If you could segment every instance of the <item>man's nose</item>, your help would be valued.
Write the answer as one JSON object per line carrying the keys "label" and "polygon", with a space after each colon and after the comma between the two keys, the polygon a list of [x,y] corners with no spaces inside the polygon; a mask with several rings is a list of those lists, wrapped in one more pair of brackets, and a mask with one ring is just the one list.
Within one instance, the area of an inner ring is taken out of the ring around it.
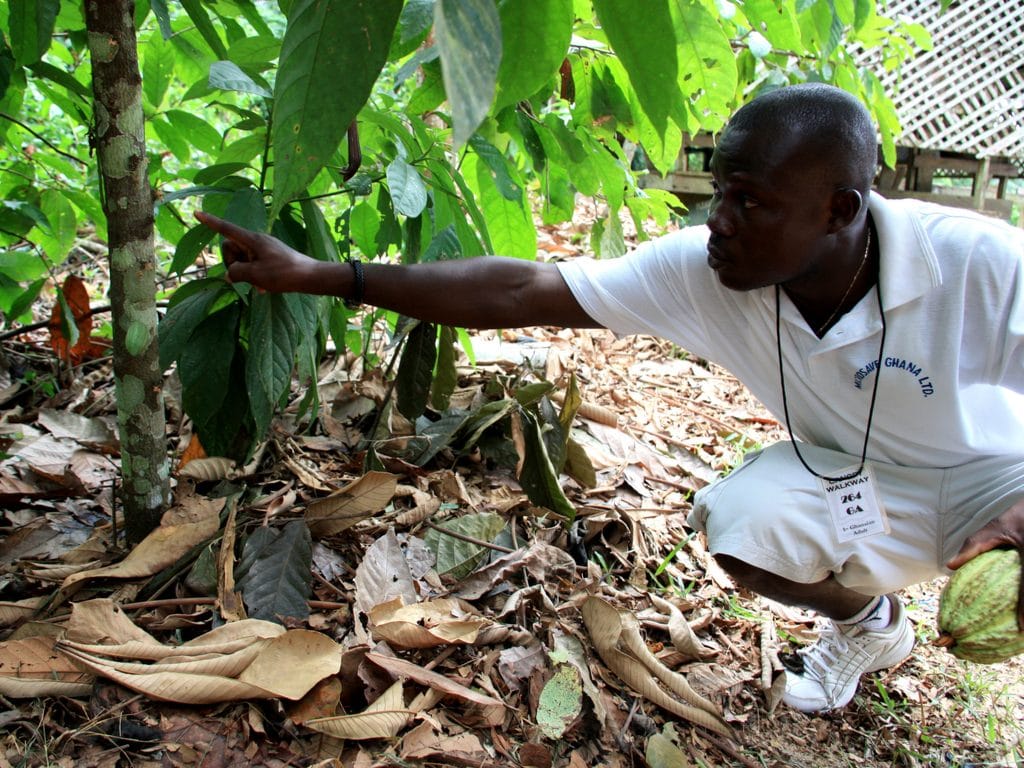
{"label": "man's nose", "polygon": [[720,200],[711,202],[709,209],[709,215],[706,223],[708,227],[713,233],[722,237],[731,237],[734,233],[734,225],[727,206]]}

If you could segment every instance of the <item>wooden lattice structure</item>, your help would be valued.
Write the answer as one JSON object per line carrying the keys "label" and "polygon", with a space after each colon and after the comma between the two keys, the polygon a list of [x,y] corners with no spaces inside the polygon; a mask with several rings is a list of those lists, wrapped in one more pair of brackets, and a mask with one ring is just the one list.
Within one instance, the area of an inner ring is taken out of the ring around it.
{"label": "wooden lattice structure", "polygon": [[[888,197],[911,196],[975,209],[1010,219],[1013,203],[1008,194],[1008,181],[1020,177],[1024,171],[1024,0],[957,0],[942,14],[939,0],[879,0],[879,13],[890,18],[907,18],[924,26],[933,38],[933,49],[920,52],[893,71],[886,72],[877,53],[864,55],[860,65],[876,73],[894,102],[904,132],[897,138],[897,168],[883,168],[876,185]],[[674,191],[690,207],[698,206],[712,195],[706,166],[714,140],[703,135],[690,138],[675,167],[663,180],[655,174],[642,179],[642,185]],[[934,185],[935,178],[944,177],[971,178],[971,189]]]}
{"label": "wooden lattice structure", "polygon": [[[889,17],[907,16],[930,30],[934,47],[917,55],[892,72],[885,72],[869,59],[864,62],[873,69],[892,96],[904,130],[898,140],[899,162],[895,172],[883,173],[878,184],[889,196],[909,195],[972,207],[1008,217],[1011,203],[1006,198],[1007,180],[1020,176],[1024,163],[1024,0],[958,0],[943,14],[937,0],[886,0],[879,11]],[[974,182],[970,198],[938,194],[931,181],[937,175],[970,177]]]}

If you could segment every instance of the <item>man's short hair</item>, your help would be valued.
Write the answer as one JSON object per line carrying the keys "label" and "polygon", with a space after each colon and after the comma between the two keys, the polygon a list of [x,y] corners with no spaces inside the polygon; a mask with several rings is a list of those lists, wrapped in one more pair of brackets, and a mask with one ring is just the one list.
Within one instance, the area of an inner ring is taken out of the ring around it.
{"label": "man's short hair", "polygon": [[810,150],[817,150],[820,157],[828,160],[838,186],[852,187],[865,194],[871,187],[877,168],[877,135],[870,113],[858,99],[840,88],[821,83],[804,83],[780,88],[762,93],[735,113],[725,130],[756,131],[776,131],[798,135]]}

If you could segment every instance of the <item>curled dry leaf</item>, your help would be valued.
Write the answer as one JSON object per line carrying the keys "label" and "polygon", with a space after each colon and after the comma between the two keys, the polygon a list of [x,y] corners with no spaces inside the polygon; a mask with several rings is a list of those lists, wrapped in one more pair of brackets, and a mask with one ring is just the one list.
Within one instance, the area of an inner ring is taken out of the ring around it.
{"label": "curled dry leaf", "polygon": [[327,497],[310,503],[306,511],[306,521],[314,537],[322,538],[336,534],[354,525],[358,522],[384,509],[394,496],[397,488],[398,476],[389,473],[372,471]]}
{"label": "curled dry leaf", "polygon": [[371,651],[364,658],[397,677],[408,679],[427,686],[447,696],[459,699],[475,707],[486,725],[498,727],[505,722],[505,704],[500,700],[472,690],[438,673],[427,670],[410,662]]}
{"label": "curled dry leaf", "polygon": [[37,610],[44,605],[46,601],[46,597],[34,597],[18,601],[10,602],[0,602],[0,627],[8,627],[22,620],[30,618]]}
{"label": "curled dry leaf", "polygon": [[[636,692],[658,706],[676,715],[724,736],[731,736],[731,731],[714,705],[693,691],[683,676],[668,669],[650,652],[640,635],[638,622],[632,614],[618,609],[603,599],[591,596],[583,603],[581,610],[585,624],[598,654],[612,672]],[[682,703],[665,692],[655,680],[660,680],[674,693],[683,699]]]}
{"label": "curled dry leaf", "polygon": [[191,495],[165,514],[160,526],[143,539],[121,562],[107,567],[77,572],[63,580],[62,589],[66,590],[74,584],[93,578],[136,578],[149,576],[176,562],[194,547],[215,535],[219,528],[219,513],[226,499],[210,499]]}
{"label": "curled dry leaf", "polygon": [[705,660],[716,656],[714,651],[704,646],[697,637],[690,624],[676,605],[651,592],[650,597],[655,606],[663,613],[668,614],[669,618],[668,627],[670,638],[675,649],[687,659],[692,660]]}
{"label": "curled dry leaf", "polygon": [[0,643],[0,694],[13,698],[29,698],[51,696],[86,696],[92,691],[93,678],[76,667],[63,655],[54,649],[56,638],[39,636]]}
{"label": "curled dry leaf", "polygon": [[405,707],[402,681],[398,681],[391,686],[362,713],[307,720],[304,725],[311,729],[334,737],[355,740],[389,738],[396,736],[406,725],[414,713]]}
{"label": "curled dry leaf", "polygon": [[203,481],[216,481],[230,478],[235,474],[236,462],[224,457],[208,457],[193,459],[183,466],[178,473],[180,477]]}
{"label": "curled dry leaf", "polygon": [[473,644],[481,630],[493,625],[491,621],[479,615],[471,605],[455,598],[442,599],[407,605],[399,597],[373,607],[368,614],[371,624],[371,634],[374,640],[387,642],[392,647],[401,649],[426,648],[454,644]]}

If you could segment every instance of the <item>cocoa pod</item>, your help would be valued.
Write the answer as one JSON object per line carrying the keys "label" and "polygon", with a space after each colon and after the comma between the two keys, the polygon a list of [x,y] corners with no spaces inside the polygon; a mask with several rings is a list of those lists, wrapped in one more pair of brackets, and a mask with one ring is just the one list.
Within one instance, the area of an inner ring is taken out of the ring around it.
{"label": "cocoa pod", "polygon": [[1022,570],[1020,554],[1014,549],[995,549],[983,553],[975,557],[952,574],[940,597],[938,620],[939,636],[935,644],[946,648],[959,658],[980,663],[998,663],[1024,652],[1024,634],[1017,626],[1017,606]]}

